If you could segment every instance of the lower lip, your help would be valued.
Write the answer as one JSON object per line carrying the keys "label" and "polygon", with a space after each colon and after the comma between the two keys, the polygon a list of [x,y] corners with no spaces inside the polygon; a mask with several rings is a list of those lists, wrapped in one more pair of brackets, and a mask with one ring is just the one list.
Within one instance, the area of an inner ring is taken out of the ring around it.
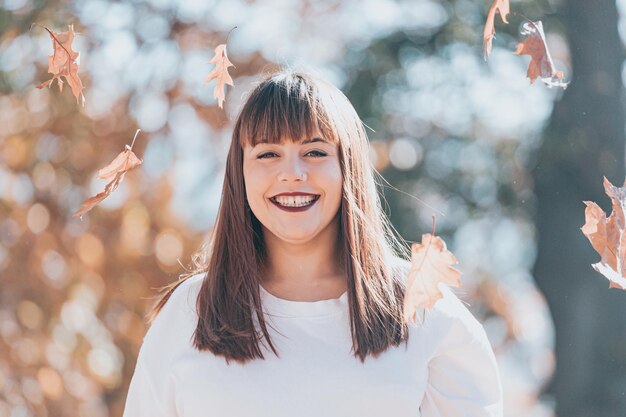
{"label": "lower lip", "polygon": [[300,207],[289,207],[283,206],[270,199],[271,202],[278,208],[284,211],[292,213],[297,212],[301,212],[309,210],[312,207],[316,204],[319,199],[319,197],[310,204],[306,206]]}

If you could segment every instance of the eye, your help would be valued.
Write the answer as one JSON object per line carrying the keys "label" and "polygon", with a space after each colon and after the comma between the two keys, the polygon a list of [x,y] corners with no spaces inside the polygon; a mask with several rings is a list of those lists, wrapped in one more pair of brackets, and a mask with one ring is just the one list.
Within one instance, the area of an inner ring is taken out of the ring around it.
{"label": "eye", "polygon": [[313,150],[306,153],[308,154],[305,155],[311,155],[314,157],[323,157],[328,155],[325,152],[317,150]]}
{"label": "eye", "polygon": [[273,156],[277,156],[277,154],[273,152],[266,152],[257,156],[257,159],[266,159]]}

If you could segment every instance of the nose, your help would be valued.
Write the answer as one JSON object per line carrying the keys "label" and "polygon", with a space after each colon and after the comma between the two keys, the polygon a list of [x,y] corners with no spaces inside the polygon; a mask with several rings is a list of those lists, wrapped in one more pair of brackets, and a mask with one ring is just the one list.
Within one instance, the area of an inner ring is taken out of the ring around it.
{"label": "nose", "polygon": [[280,169],[278,176],[279,181],[283,182],[300,181],[307,181],[308,176],[305,164],[299,157],[294,157],[290,158],[285,158],[285,159]]}

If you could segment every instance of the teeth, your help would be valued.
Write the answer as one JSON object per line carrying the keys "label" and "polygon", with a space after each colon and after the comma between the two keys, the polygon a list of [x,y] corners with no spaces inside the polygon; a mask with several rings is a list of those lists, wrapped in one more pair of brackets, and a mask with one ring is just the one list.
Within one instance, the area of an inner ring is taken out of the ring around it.
{"label": "teeth", "polygon": [[315,196],[277,196],[272,199],[282,206],[293,207],[301,207],[306,206],[312,203],[316,198]]}

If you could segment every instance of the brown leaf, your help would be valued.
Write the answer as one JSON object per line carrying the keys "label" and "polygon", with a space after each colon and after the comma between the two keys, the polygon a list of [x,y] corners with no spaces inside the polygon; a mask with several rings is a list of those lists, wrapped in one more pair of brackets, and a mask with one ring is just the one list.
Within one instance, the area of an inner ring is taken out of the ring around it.
{"label": "brown leaf", "polygon": [[138,166],[143,162],[132,152],[130,147],[126,145],[126,149],[121,153],[108,165],[98,171],[98,178],[108,181],[110,181],[114,179],[118,172],[125,172]]}
{"label": "brown leaf", "polygon": [[204,83],[208,83],[214,79],[218,80],[217,81],[214,91],[214,97],[217,98],[219,107],[223,109],[223,103],[225,99],[225,85],[227,84],[233,87],[233,81],[228,72],[228,67],[235,67],[229,60],[226,54],[226,44],[220,44],[215,49],[215,56],[208,62],[211,64],[216,64],[215,68],[209,73]]}
{"label": "brown leaf", "polygon": [[626,247],[626,223],[625,219],[626,205],[626,183],[621,187],[615,187],[608,179],[604,178],[604,185],[605,191],[612,201],[612,214],[607,218],[605,213],[595,202],[584,201],[586,206],[585,213],[585,223],[581,229],[583,233],[590,241],[593,247],[601,257],[600,262],[592,265],[594,269],[609,279],[610,288],[618,288],[626,290]]}
{"label": "brown leaf", "polygon": [[49,65],[48,72],[53,74],[53,78],[37,86],[39,88],[49,87],[54,80],[57,80],[60,91],[62,91],[63,83],[61,77],[65,78],[77,100],[80,104],[84,105],[83,85],[78,75],[78,65],[75,61],[80,54],[72,49],[72,45],[75,35],[72,25],[68,25],[68,32],[56,33],[44,27],[48,32],[52,40],[54,50],[53,55],[48,57],[48,61]]}
{"label": "brown leaf", "polygon": [[550,87],[552,86],[566,88],[568,83],[563,81],[563,73],[560,71],[556,71],[546,43],[541,21],[534,22],[528,21],[522,27],[521,34],[527,37],[518,44],[514,53],[520,55],[531,55],[531,60],[527,70],[527,74],[531,84],[539,77],[544,83]]}
{"label": "brown leaf", "polygon": [[75,212],[72,217],[76,217],[81,216],[90,210],[107,197],[115,190],[122,181],[126,172],[142,164],[142,161],[132,152],[131,147],[127,145],[125,150],[118,155],[110,164],[98,171],[98,178],[103,179],[108,181],[103,191],[81,203],[82,208]]}
{"label": "brown leaf", "polygon": [[496,13],[499,13],[501,18],[502,22],[508,24],[507,17],[510,10],[509,0],[494,0],[492,5],[488,13],[483,35],[484,37],[484,58],[486,61],[492,50],[492,41],[495,36],[495,30],[494,26]]}
{"label": "brown leaf", "polygon": [[406,294],[404,300],[404,322],[416,322],[416,312],[419,307],[431,308],[438,299],[442,298],[442,293],[438,287],[441,282],[458,288],[461,283],[460,278],[461,272],[451,266],[458,263],[454,255],[447,250],[445,242],[439,237],[430,233],[422,235],[422,243],[416,243],[412,244],[411,269],[408,274]]}

